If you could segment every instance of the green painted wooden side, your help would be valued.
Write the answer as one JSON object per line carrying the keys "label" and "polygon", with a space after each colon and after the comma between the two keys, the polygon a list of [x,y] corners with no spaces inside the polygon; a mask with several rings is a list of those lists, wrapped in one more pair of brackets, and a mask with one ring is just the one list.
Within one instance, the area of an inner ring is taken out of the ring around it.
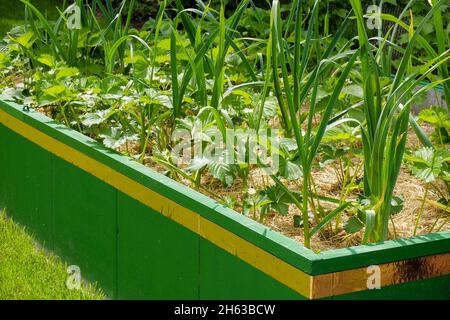
{"label": "green painted wooden side", "polygon": [[[43,244],[66,259],[69,263],[79,265],[85,278],[98,281],[111,298],[134,299],[204,299],[221,298],[300,299],[304,298],[289,288],[220,248],[96,178],[34,144],[0,124],[0,207],[6,207],[15,220],[29,227]],[[292,240],[216,203],[212,200],[116,153],[106,149],[93,140],[52,121],[38,112],[23,112],[20,106],[0,101],[0,108],[33,127],[107,165],[229,230],[307,273],[314,275],[446,252],[450,250],[450,233],[446,232],[374,245],[328,251],[316,254]],[[338,297],[351,299],[366,298],[450,297],[450,276],[385,288],[379,291],[366,291]]]}
{"label": "green painted wooden side", "polygon": [[302,300],[306,298],[296,292],[285,286],[227,252],[221,249],[204,239],[200,239],[200,299],[300,299]]}
{"label": "green painted wooden side", "polygon": [[119,193],[118,200],[118,222],[119,226],[118,241],[118,286],[119,298],[146,299],[174,299],[178,298],[191,299],[199,299],[199,236],[131,198],[123,193]]}
{"label": "green painted wooden side", "polygon": [[117,192],[114,188],[74,166],[54,156],[53,167],[53,192],[46,196],[42,193],[42,197],[51,197],[53,201],[53,217],[54,251],[61,256],[79,266],[85,276],[91,279],[95,279],[102,287],[107,288],[109,296],[116,297],[117,266],[116,262],[117,250],[116,236],[118,227],[117,222],[116,198]]}
{"label": "green painted wooden side", "polygon": [[1,133],[1,173],[0,177],[4,186],[2,198],[4,202],[2,204],[7,207],[9,213],[19,222],[24,225],[34,227],[36,237],[50,249],[53,249],[53,242],[52,199],[47,195],[52,193],[53,188],[52,183],[53,175],[52,166],[53,156],[41,148],[4,127]]}

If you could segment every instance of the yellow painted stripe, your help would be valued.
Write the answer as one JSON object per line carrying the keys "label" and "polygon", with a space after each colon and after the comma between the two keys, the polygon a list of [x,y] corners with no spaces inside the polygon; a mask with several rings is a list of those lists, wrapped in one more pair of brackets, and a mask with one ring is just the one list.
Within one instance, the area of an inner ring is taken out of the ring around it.
{"label": "yellow painted stripe", "polygon": [[3,111],[0,109],[0,123],[48,151],[87,172],[163,215],[185,227],[256,268],[307,298],[311,296],[311,289],[312,277],[300,270],[255,245],[214,223],[204,218],[198,214],[159,194],[102,163],[71,147],[49,136]]}

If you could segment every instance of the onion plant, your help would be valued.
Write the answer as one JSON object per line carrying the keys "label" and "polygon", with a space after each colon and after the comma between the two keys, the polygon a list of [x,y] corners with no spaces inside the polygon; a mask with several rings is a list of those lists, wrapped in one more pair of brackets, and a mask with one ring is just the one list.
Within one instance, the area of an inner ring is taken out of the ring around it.
{"label": "onion plant", "polygon": [[[440,3],[436,0],[431,0],[430,3],[432,7],[434,6],[438,7],[433,16],[434,25],[436,34],[437,46],[438,52],[444,52],[450,48],[450,43],[448,31],[447,30],[447,34],[444,30],[442,15],[440,11]],[[448,81],[443,82],[444,95],[447,106],[447,111],[450,116],[450,82]],[[438,68],[441,78],[445,79],[449,77],[448,64],[443,64]]]}
{"label": "onion plant", "polygon": [[[209,5],[205,5],[202,1],[197,1],[200,9],[184,9],[180,0],[175,0],[178,11],[177,17],[174,20],[171,42],[171,56],[173,76],[174,94],[174,107],[178,110],[180,109],[188,87],[193,81],[196,85],[196,99],[201,106],[211,106],[216,109],[219,108],[224,92],[224,86],[225,58],[231,47],[242,60],[243,64],[253,80],[257,80],[255,74],[246,57],[242,52],[234,38],[237,33],[237,27],[242,16],[249,3],[249,0],[241,1],[232,16],[226,19],[224,6],[222,5],[219,12],[219,18],[217,19],[213,9]],[[186,68],[180,83],[175,79],[175,75],[177,56],[176,43],[181,41],[176,28],[178,23],[178,19],[180,19],[190,41],[194,54],[191,53],[182,46],[180,46],[189,59],[189,64]],[[206,20],[215,27],[206,36],[202,36],[202,25]],[[210,75],[213,80],[213,86],[210,99],[208,95],[207,79]],[[192,15],[197,15],[200,19],[195,19]],[[217,47],[217,52],[214,53],[213,47]]]}
{"label": "onion plant", "polygon": [[381,83],[380,66],[376,58],[383,49],[385,42],[380,45],[376,56],[373,52],[372,46],[367,34],[361,2],[357,0],[350,0],[357,20],[362,84],[364,95],[364,101],[363,108],[365,116],[365,121],[361,126],[364,154],[364,194],[370,201],[370,205],[365,208],[366,227],[363,242],[387,240],[388,234],[388,225],[391,214],[391,206],[393,198],[393,194],[405,150],[410,112],[410,105],[415,96],[448,79],[443,79],[435,81],[413,94],[413,90],[425,77],[445,63],[449,59],[447,51],[438,56],[414,71],[410,67],[413,49],[423,27],[433,16],[445,0],[436,3],[414,31],[412,20],[409,29],[409,42],[405,50],[392,82],[388,87],[388,91],[385,95]]}
{"label": "onion plant", "polygon": [[[388,14],[381,13],[380,18],[395,24],[389,37],[387,50],[380,55],[382,65],[381,69],[386,77],[390,77],[393,69],[393,53],[396,51],[402,54],[404,53],[404,49],[395,44],[395,40],[398,36],[399,27],[409,33],[411,28],[403,21],[415,0],[410,0],[406,5],[398,17]],[[420,63],[424,60],[434,59],[438,56],[438,52],[442,53],[450,48],[449,37],[445,35],[440,9],[437,9],[433,16],[434,25],[437,43],[437,48],[433,48],[431,44],[422,36],[418,33],[416,41],[426,53],[426,57],[417,57],[411,54],[411,64],[418,62]],[[426,134],[418,124],[413,116],[410,116],[410,124],[421,142],[426,147],[434,147]],[[444,90],[444,98],[446,102],[448,115],[450,112],[450,85],[448,80],[442,83]],[[440,79],[446,79],[449,77],[448,64],[440,64],[437,74]],[[429,1],[431,6],[438,1]],[[378,33],[381,37],[381,28]],[[411,14],[411,19],[415,18]],[[439,8],[442,5],[438,4]],[[435,76],[434,74],[429,76]]]}
{"label": "onion plant", "polygon": [[[318,26],[318,0],[314,1],[312,12],[307,29],[306,38],[302,42],[303,29],[302,20],[302,0],[295,1],[293,7],[295,24],[294,37],[293,60],[290,56],[290,51],[285,37],[283,37],[280,4],[278,0],[274,0],[272,6],[271,41],[272,64],[273,68],[273,85],[287,133],[292,132],[297,145],[303,173],[303,181],[301,201],[283,185],[276,175],[271,175],[275,182],[289,194],[292,200],[302,213],[304,233],[304,245],[309,248],[311,237],[349,205],[343,205],[334,210],[326,216],[316,217],[318,224],[316,228],[310,230],[309,214],[309,202],[312,198],[311,183],[311,175],[312,165],[318,151],[319,145],[324,135],[332,115],[334,107],[338,99],[345,82],[355,62],[358,52],[350,51],[333,54],[337,43],[347,27],[348,19],[344,22],[334,38],[321,56],[317,65],[309,74],[306,70],[311,53],[314,35]],[[320,83],[320,77],[330,65],[334,67],[334,74],[340,73],[327,104],[320,117],[319,124],[313,129],[313,120],[319,116],[317,109],[317,95]],[[309,93],[309,109],[304,117],[301,107],[306,101]],[[303,118],[307,119],[306,129],[302,131]],[[281,68],[281,79],[278,73]],[[287,71],[292,69],[292,75]],[[343,58],[349,57],[348,62]]]}

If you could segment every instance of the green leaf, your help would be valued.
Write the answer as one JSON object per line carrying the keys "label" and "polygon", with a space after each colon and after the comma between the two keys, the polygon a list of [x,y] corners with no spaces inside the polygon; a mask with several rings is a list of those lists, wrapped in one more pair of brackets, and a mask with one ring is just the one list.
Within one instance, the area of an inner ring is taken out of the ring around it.
{"label": "green leaf", "polygon": [[60,69],[56,76],[57,81],[58,80],[62,78],[77,76],[79,74],[79,70],[76,68],[72,67],[70,68],[64,68]]}
{"label": "green leaf", "polygon": [[119,127],[111,127],[105,131],[101,134],[99,136],[104,139],[103,144],[107,147],[112,149],[116,149],[122,146],[128,142],[134,142],[139,140],[139,136],[135,134],[128,133],[124,133],[122,129]]}
{"label": "green leaf", "polygon": [[194,157],[191,162],[190,165],[185,169],[188,171],[192,172],[200,170],[209,164],[209,159],[202,157]]}
{"label": "green leaf", "polygon": [[166,39],[162,39],[158,42],[157,47],[160,49],[167,51],[171,50],[170,49],[171,44],[170,43],[170,39],[168,38],[164,38]]}
{"label": "green leaf", "polygon": [[276,115],[277,109],[277,101],[275,97],[267,97],[265,101],[264,100],[263,116],[268,119],[273,117]]}
{"label": "green leaf", "polygon": [[292,161],[281,156],[280,155],[279,164],[279,172],[282,177],[285,178],[290,181],[296,180],[300,179],[303,175],[303,171],[299,160],[293,161]]}
{"label": "green leaf", "polygon": [[53,86],[44,90],[44,94],[54,97],[56,97],[62,94],[66,91],[66,89],[64,85],[57,85]]}
{"label": "green leaf", "polygon": [[82,116],[83,119],[82,122],[83,125],[89,127],[101,124],[107,120],[110,114],[110,109],[106,110],[100,110],[93,113],[87,113]]}
{"label": "green leaf", "polygon": [[400,213],[404,206],[404,198],[400,196],[401,197],[394,196],[391,200],[391,214],[395,214]]}
{"label": "green leaf", "polygon": [[289,213],[288,208],[289,208],[288,204],[293,202],[292,201],[289,196],[290,195],[287,195],[285,190],[276,186],[267,186],[262,192],[261,190],[261,195],[265,196],[270,202],[270,207],[282,215],[286,215]]}
{"label": "green leaf", "polygon": [[242,103],[246,105],[250,105],[252,103],[253,99],[252,95],[247,92],[243,90],[233,90],[231,94],[234,95],[238,96],[242,98]]}
{"label": "green leaf", "polygon": [[1,51],[0,54],[0,68],[4,68],[6,65],[10,60],[9,55],[5,52]]}
{"label": "green leaf", "polygon": [[234,180],[234,173],[230,165],[226,164],[221,161],[211,161],[208,165],[208,169],[209,171],[215,178],[220,180],[224,185],[229,186],[233,184]]}
{"label": "green leaf", "polygon": [[49,54],[43,54],[39,56],[37,60],[41,63],[50,67],[54,67],[55,65],[55,60],[53,56]]}
{"label": "green leaf", "polygon": [[411,163],[411,170],[413,175],[417,178],[427,183],[435,181],[438,177],[444,164],[450,156],[450,151],[445,149],[441,149],[436,151],[432,148],[425,147],[420,149],[416,151],[411,155],[406,155],[404,159]]}
{"label": "green leaf", "polygon": [[365,244],[369,241],[371,235],[375,228],[375,218],[376,214],[374,210],[370,209],[371,210],[365,210],[366,221],[365,226],[366,224],[365,232],[363,238],[362,243]]}
{"label": "green leaf", "polygon": [[327,142],[340,141],[348,141],[356,137],[353,128],[346,126],[342,125],[339,127],[335,127],[327,128],[322,141],[325,143]]}
{"label": "green leaf", "polygon": [[326,225],[335,217],[347,208],[350,204],[350,202],[346,202],[330,212],[329,214],[324,217],[316,227],[312,229],[310,235],[312,236],[318,232]]}
{"label": "green leaf", "polygon": [[356,216],[352,216],[352,217],[348,219],[344,227],[344,229],[347,233],[351,233],[351,234],[355,233],[359,231],[364,227],[364,223],[361,222]]}
{"label": "green leaf", "polygon": [[286,138],[282,138],[281,140],[280,138],[279,146],[281,150],[287,154],[289,154],[294,151],[298,150],[298,145],[294,139]]}
{"label": "green leaf", "polygon": [[22,90],[15,88],[6,88],[1,91],[0,92],[0,96],[3,100],[8,101],[21,102],[24,98],[22,91]]}
{"label": "green leaf", "polygon": [[29,31],[25,33],[17,38],[14,38],[10,36],[9,35],[10,39],[19,44],[27,49],[31,48],[31,47],[37,38],[33,32],[31,31]]}
{"label": "green leaf", "polygon": [[141,96],[141,101],[146,103],[149,104],[155,104],[163,106],[168,108],[172,110],[173,106],[171,99],[166,95],[153,89],[148,89],[146,90],[145,91],[146,95],[145,96]]}
{"label": "green leaf", "polygon": [[450,130],[450,120],[446,111],[442,108],[437,107],[433,107],[431,108],[425,109],[420,112],[418,116],[420,121],[430,123],[436,126],[443,127],[447,129],[448,130]]}
{"label": "green leaf", "polygon": [[271,208],[279,213],[284,216],[288,215],[289,211],[288,208],[289,208],[287,204],[285,203],[274,203],[270,205]]}
{"label": "green leaf", "polygon": [[352,84],[354,85],[345,86],[342,90],[343,93],[362,99],[364,97],[363,93],[363,89],[360,85]]}

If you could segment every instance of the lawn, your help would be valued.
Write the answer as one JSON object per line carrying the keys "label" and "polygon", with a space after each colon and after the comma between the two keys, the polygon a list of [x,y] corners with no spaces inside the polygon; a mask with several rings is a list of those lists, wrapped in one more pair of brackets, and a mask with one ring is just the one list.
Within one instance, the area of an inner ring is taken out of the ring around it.
{"label": "lawn", "polygon": [[[0,0],[0,12],[2,12],[2,17],[0,21],[0,37],[3,37],[4,34],[9,31],[12,27],[23,23],[24,17],[24,12],[22,4],[21,6],[22,10],[17,10],[18,4],[16,3],[20,0]],[[44,13],[46,13],[49,18],[56,18],[58,13],[55,6],[61,2],[56,0],[32,0],[31,2]]]}
{"label": "lawn", "polygon": [[56,256],[45,251],[38,246],[32,236],[27,233],[24,228],[16,224],[5,213],[0,211],[0,300],[47,299],[84,299],[103,299],[104,295],[93,285],[83,285],[80,290],[69,290],[66,285],[66,281],[68,277],[67,268],[69,267]]}

